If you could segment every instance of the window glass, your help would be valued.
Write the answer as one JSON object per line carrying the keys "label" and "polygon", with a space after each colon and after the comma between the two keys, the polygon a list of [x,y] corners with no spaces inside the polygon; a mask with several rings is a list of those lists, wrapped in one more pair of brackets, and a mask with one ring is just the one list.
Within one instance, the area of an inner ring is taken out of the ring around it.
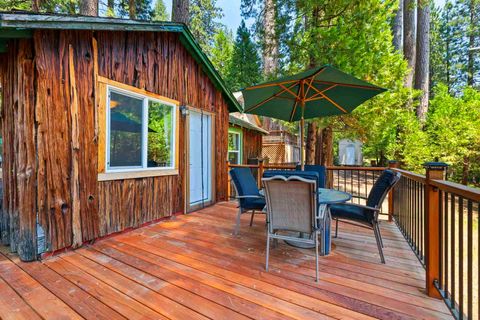
{"label": "window glass", "polygon": [[234,132],[229,132],[228,135],[228,161],[233,164],[240,164],[241,162],[241,152],[240,148],[241,144],[240,142],[241,137],[240,133]]}
{"label": "window glass", "polygon": [[173,130],[174,108],[170,105],[162,104],[161,102],[153,101],[149,101],[148,112],[148,138],[147,167],[173,167],[173,155],[174,151],[173,140],[174,134]]}
{"label": "window glass", "polygon": [[111,91],[110,96],[110,150],[109,167],[142,167],[142,130],[143,108],[143,99],[139,99]]}
{"label": "window glass", "polygon": [[134,94],[130,95],[119,90],[109,88],[109,124],[107,158],[107,170],[122,170],[156,168],[175,168],[175,162],[176,106],[160,100],[154,100],[146,96]]}

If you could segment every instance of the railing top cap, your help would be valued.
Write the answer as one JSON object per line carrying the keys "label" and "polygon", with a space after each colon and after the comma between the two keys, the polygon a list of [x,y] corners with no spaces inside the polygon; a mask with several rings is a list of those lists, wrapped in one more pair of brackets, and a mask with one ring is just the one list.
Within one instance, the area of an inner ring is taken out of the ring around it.
{"label": "railing top cap", "polygon": [[443,162],[427,162],[423,164],[424,167],[430,169],[442,169],[442,170],[448,167],[449,165]]}

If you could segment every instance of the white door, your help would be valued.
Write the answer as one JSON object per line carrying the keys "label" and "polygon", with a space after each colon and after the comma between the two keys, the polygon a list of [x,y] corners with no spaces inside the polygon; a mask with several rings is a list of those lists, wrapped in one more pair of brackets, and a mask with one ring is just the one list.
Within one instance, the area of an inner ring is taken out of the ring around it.
{"label": "white door", "polygon": [[191,110],[189,113],[189,202],[190,206],[201,205],[212,200],[212,144],[211,115],[203,114]]}

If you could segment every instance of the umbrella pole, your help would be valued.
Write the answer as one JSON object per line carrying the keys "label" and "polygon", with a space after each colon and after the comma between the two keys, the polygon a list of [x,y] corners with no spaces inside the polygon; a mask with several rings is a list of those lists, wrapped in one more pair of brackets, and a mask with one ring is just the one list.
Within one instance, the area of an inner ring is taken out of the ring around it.
{"label": "umbrella pole", "polygon": [[300,158],[301,170],[304,171],[304,166],[305,162],[304,155],[304,120],[303,115],[300,121],[300,128],[301,132],[300,133],[301,139],[301,143]]}

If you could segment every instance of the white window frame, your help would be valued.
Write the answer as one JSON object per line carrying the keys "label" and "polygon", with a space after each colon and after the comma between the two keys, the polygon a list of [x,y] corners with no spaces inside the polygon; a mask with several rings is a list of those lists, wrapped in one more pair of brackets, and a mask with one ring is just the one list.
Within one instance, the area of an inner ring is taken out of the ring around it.
{"label": "white window frame", "polygon": [[[106,135],[105,148],[106,146],[105,169],[106,173],[126,172],[149,171],[162,171],[176,169],[176,165],[177,137],[176,133],[177,127],[177,110],[178,106],[174,103],[123,89],[111,85],[107,85],[106,123]],[[110,167],[110,140],[111,136],[110,123],[111,115],[110,100],[111,92],[115,92],[132,98],[143,100],[142,107],[142,166],[116,167]],[[148,167],[147,159],[148,155],[148,115],[149,101],[152,101],[171,106],[173,107],[172,124],[172,135],[171,166],[167,167]]]}
{"label": "white window frame", "polygon": [[233,130],[228,130],[228,135],[233,134],[238,136],[238,151],[233,151],[228,148],[227,153],[227,159],[229,159],[229,154],[232,153],[237,153],[238,155],[237,160],[238,158],[239,163],[237,164],[241,164],[243,163],[242,154],[243,134],[241,131]]}

